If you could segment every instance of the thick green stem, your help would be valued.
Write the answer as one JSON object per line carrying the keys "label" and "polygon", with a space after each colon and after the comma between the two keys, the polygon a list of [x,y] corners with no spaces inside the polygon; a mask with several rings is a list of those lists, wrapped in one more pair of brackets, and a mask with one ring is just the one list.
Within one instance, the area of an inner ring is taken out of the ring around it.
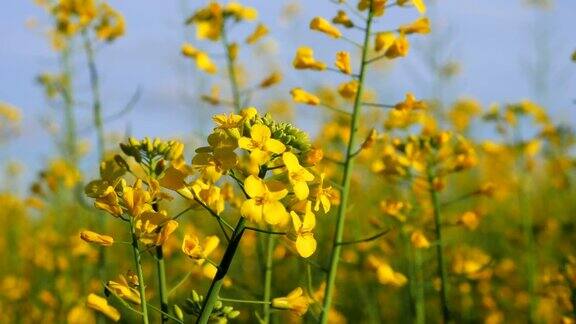
{"label": "thick green stem", "polygon": [[416,282],[415,293],[415,312],[416,310],[415,323],[418,324],[423,324],[426,322],[425,307],[425,297],[424,284],[422,264],[422,250],[418,248],[414,248],[414,261]]}
{"label": "thick green stem", "polygon": [[342,247],[342,241],[345,224],[345,218],[348,207],[348,203],[351,179],[354,162],[354,153],[356,149],[357,135],[361,114],[361,104],[363,93],[369,47],[370,36],[373,18],[372,5],[370,5],[366,23],[358,82],[358,88],[354,102],[353,111],[350,124],[350,136],[347,147],[346,156],[343,168],[343,178],[341,184],[342,189],[341,202],[338,208],[337,221],[331,256],[323,306],[320,322],[323,324],[327,323],[329,311],[332,303],[337,271]]}
{"label": "thick green stem", "polygon": [[147,308],[147,303],[145,293],[145,286],[142,268],[141,263],[141,257],[139,249],[138,238],[136,234],[134,226],[132,217],[130,217],[130,228],[132,240],[132,244],[131,244],[134,256],[134,260],[138,278],[138,284],[140,296],[141,305],[142,313],[142,323],[147,324],[149,323]]}
{"label": "thick green stem", "polygon": [[443,249],[444,245],[442,233],[442,221],[440,211],[440,206],[438,194],[434,187],[434,177],[431,166],[428,166],[427,171],[428,184],[429,188],[429,193],[432,201],[436,236],[437,242],[436,246],[437,268],[437,273],[441,281],[440,290],[440,300],[443,319],[444,324],[450,322],[451,316],[449,309],[447,296],[448,278],[445,265]]}
{"label": "thick green stem", "polygon": [[241,217],[238,222],[232,235],[231,239],[227,247],[223,257],[219,265],[215,276],[207,294],[199,317],[196,323],[206,324],[210,318],[216,302],[225,277],[228,271],[245,230],[245,218]]}
{"label": "thick green stem", "polygon": [[168,304],[168,292],[166,283],[165,268],[164,258],[163,253],[163,249],[162,245],[156,246],[156,260],[158,280],[159,290],[160,304],[160,308],[163,313],[161,319],[162,323],[168,322],[168,317],[164,313],[169,313]]}
{"label": "thick green stem", "polygon": [[225,21],[222,24],[222,42],[226,55],[226,61],[230,84],[231,89],[233,98],[234,108],[238,114],[240,111],[242,106],[241,102],[240,91],[237,78],[236,71],[234,64],[235,59],[231,49],[231,46],[228,39],[226,30]]}
{"label": "thick green stem", "polygon": [[[264,286],[264,302],[271,302],[272,279],[273,271],[273,255],[275,239],[274,234],[268,234],[267,237],[266,256]],[[271,307],[270,303],[263,304],[263,323],[270,323],[271,317]]]}

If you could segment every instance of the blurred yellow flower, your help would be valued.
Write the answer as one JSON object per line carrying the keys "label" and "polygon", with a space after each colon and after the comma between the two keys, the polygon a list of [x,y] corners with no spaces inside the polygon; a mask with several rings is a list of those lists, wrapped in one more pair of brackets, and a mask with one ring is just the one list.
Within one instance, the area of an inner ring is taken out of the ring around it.
{"label": "blurred yellow flower", "polygon": [[298,287],[289,293],[287,296],[274,298],[272,301],[272,306],[273,308],[289,310],[299,316],[303,315],[307,312],[309,305],[309,297],[305,296],[302,288]]}
{"label": "blurred yellow flower", "polygon": [[290,93],[292,97],[295,102],[310,105],[319,105],[320,103],[320,98],[300,88],[293,88]]}
{"label": "blurred yellow flower", "polygon": [[296,241],[295,243],[298,254],[303,257],[307,258],[313,254],[316,249],[317,243],[314,237],[313,230],[315,226],[316,222],[315,216],[312,210],[311,202],[309,200],[306,205],[306,209],[302,221],[299,215],[293,211],[290,212],[293,228],[296,234]]}
{"label": "blurred yellow flower", "polygon": [[405,34],[407,35],[416,33],[419,34],[429,34],[431,31],[430,23],[429,19],[425,17],[422,17],[409,24],[400,26],[398,30],[401,34]]}
{"label": "blurred yellow flower", "polygon": [[321,32],[330,36],[334,38],[340,38],[342,35],[339,29],[334,26],[328,21],[325,19],[321,17],[316,17],[311,20],[311,21],[309,26],[311,30],[315,30]]}
{"label": "blurred yellow flower", "polygon": [[84,230],[80,232],[80,238],[85,241],[89,243],[92,243],[97,244],[103,246],[111,246],[114,242],[114,241],[113,237],[107,235],[103,235],[92,231],[86,230]]}
{"label": "blurred yellow flower", "polygon": [[256,27],[254,31],[246,38],[245,42],[248,44],[253,44],[268,34],[269,32],[268,28],[264,24],[260,23]]}
{"label": "blurred yellow flower", "polygon": [[293,67],[296,69],[310,69],[320,71],[326,69],[326,64],[320,61],[316,61],[314,57],[314,52],[312,48],[306,47],[298,47],[295,57],[293,61]]}
{"label": "blurred yellow flower", "polygon": [[342,72],[349,75],[352,74],[351,62],[350,57],[350,53],[345,51],[340,51],[336,53],[336,57],[335,64],[336,68]]}
{"label": "blurred yellow flower", "polygon": [[93,294],[88,294],[86,305],[90,308],[95,310],[103,314],[111,320],[115,322],[119,321],[121,316],[119,311],[114,307],[109,305],[106,299],[97,295]]}

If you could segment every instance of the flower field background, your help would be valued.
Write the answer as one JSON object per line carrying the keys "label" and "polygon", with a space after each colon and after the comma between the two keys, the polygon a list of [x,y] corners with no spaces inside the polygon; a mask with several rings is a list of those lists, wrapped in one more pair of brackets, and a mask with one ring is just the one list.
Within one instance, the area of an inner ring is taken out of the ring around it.
{"label": "flower field background", "polygon": [[2,174],[0,197],[0,322],[5,323],[496,323],[573,323],[576,319],[576,251],[574,127],[576,52],[574,37],[576,2],[533,0],[488,4],[484,1],[427,0],[203,1],[139,2],[88,0],[38,0],[4,3],[0,25],[0,135]]}

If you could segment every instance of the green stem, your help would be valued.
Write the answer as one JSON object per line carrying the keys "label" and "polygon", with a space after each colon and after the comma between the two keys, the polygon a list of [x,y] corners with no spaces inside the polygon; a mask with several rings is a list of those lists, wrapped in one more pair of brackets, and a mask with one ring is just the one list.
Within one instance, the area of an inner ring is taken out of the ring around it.
{"label": "green stem", "polygon": [[239,303],[259,304],[271,304],[271,302],[262,301],[254,300],[246,300],[227,298],[218,298],[218,300],[226,302]]}
{"label": "green stem", "polygon": [[332,301],[335,284],[336,275],[342,247],[341,243],[344,231],[345,217],[348,207],[348,202],[352,172],[354,163],[353,153],[354,153],[357,140],[357,134],[361,112],[361,104],[363,93],[367,62],[366,62],[369,49],[370,33],[373,18],[372,1],[370,1],[368,16],[366,23],[358,82],[358,87],[354,103],[350,126],[350,136],[347,147],[346,158],[343,168],[343,178],[341,183],[343,188],[341,202],[338,208],[337,221],[336,228],[331,255],[324,300],[320,323],[324,324],[328,322],[328,316]]}
{"label": "green stem", "polygon": [[197,321],[200,324],[206,324],[210,318],[216,302],[219,298],[218,296],[225,277],[231,264],[244,232],[245,226],[245,218],[241,217],[236,226],[217,271],[206,296],[200,315]]}
{"label": "green stem", "polygon": [[147,303],[145,295],[145,286],[142,268],[141,265],[141,256],[139,251],[138,240],[135,230],[132,217],[130,217],[130,228],[132,240],[132,250],[133,250],[135,266],[137,271],[138,281],[142,313],[142,323],[147,324],[149,323],[147,308]]}
{"label": "green stem", "polygon": [[425,297],[424,284],[422,264],[422,250],[418,248],[414,248],[414,263],[416,280],[415,307],[416,313],[415,324],[423,324],[426,322],[425,313]]}
{"label": "green stem", "polygon": [[[96,67],[94,51],[88,34],[85,29],[82,33],[84,49],[86,55],[89,73],[92,96],[93,123],[97,134],[97,150],[98,159],[101,161],[104,157],[105,144],[104,133],[102,118],[101,106],[100,85],[97,68]],[[99,247],[98,270],[101,280],[105,280],[106,276],[106,251],[104,247]],[[106,232],[106,219],[102,213],[97,214],[98,222],[98,229],[101,233]]]}
{"label": "green stem", "polygon": [[64,142],[64,151],[66,156],[70,161],[73,166],[77,166],[76,137],[76,121],[74,115],[74,103],[72,87],[71,49],[70,44],[62,51],[61,62],[64,78],[64,83],[61,85],[62,89],[61,88],[64,104],[64,120],[66,136]]}
{"label": "green stem", "polygon": [[169,313],[168,304],[168,295],[166,281],[165,270],[165,266],[163,253],[163,249],[162,245],[156,246],[156,260],[158,279],[159,288],[160,304],[160,308],[163,313],[161,319],[162,323],[166,323],[169,319],[164,313]]}
{"label": "green stem", "polygon": [[[267,238],[266,255],[265,273],[264,284],[264,302],[271,302],[272,279],[273,271],[273,255],[275,239],[274,234],[268,234]],[[268,303],[263,305],[263,323],[270,323],[271,317],[271,305]]]}
{"label": "green stem", "polygon": [[442,221],[440,211],[440,205],[437,192],[434,187],[434,177],[431,166],[427,166],[427,173],[429,192],[432,201],[436,236],[437,240],[436,248],[437,266],[437,272],[441,281],[440,292],[440,298],[443,320],[444,324],[450,322],[451,317],[448,305],[447,292],[448,283],[447,282],[448,277],[445,265],[443,249],[444,246],[442,232]]}
{"label": "green stem", "polygon": [[226,61],[227,67],[233,99],[234,107],[237,113],[239,113],[241,109],[241,100],[239,87],[235,69],[234,64],[234,59],[232,51],[230,49],[230,45],[227,34],[225,24],[226,20],[224,20],[222,24],[222,42],[226,55]]}

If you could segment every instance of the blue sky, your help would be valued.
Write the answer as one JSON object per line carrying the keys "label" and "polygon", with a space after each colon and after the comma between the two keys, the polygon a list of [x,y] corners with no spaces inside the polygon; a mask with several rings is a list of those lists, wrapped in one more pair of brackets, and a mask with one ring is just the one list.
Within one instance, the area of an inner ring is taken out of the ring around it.
{"label": "blue sky", "polygon": [[[553,8],[544,12],[528,8],[519,0],[437,0],[431,13],[435,25],[442,35],[450,35],[445,53],[462,65],[462,74],[450,88],[448,97],[467,96],[476,98],[486,105],[495,102],[507,102],[536,97],[526,81],[526,65],[534,55],[534,30],[546,31],[550,53],[551,87],[546,102],[556,117],[574,123],[573,102],[576,97],[576,64],[570,63],[569,56],[576,48],[576,0],[557,0]],[[209,88],[209,80],[193,69],[178,53],[183,39],[193,40],[182,23],[185,16],[204,1],[187,1],[115,0],[109,2],[126,16],[127,35],[111,45],[98,48],[97,59],[102,78],[105,111],[110,114],[122,108],[138,86],[142,89],[142,95],[134,111],[123,119],[107,125],[108,130],[123,132],[129,129],[134,135],[171,136],[202,132],[205,128],[207,112],[189,103],[201,92]],[[21,136],[2,147],[2,159],[20,160],[29,165],[27,173],[38,169],[46,158],[53,155],[55,148],[50,137],[41,125],[40,121],[56,114],[45,103],[41,90],[33,80],[41,72],[57,70],[56,59],[43,35],[46,22],[45,13],[30,0],[4,0],[0,12],[0,99],[23,109],[24,118]],[[289,88],[326,80],[326,75],[293,72],[289,67],[296,47],[302,45],[314,46],[318,56],[330,60],[335,50],[346,49],[346,45],[309,31],[306,24],[314,15],[332,17],[337,8],[327,0],[300,0],[301,13],[295,22],[287,23],[278,17],[288,1],[254,0],[241,2],[259,9],[261,18],[271,29],[277,55],[273,60],[266,60],[252,51],[243,52],[241,59],[263,65],[255,74],[264,75],[271,64],[281,66],[287,75],[280,92],[286,97]],[[385,76],[374,74],[373,81],[382,80],[383,93],[398,101],[408,89],[423,97],[429,96],[431,87],[429,79],[416,77],[426,71],[421,58],[425,56],[428,38],[423,37],[415,42],[414,54],[386,72]],[[82,71],[77,76],[76,88],[80,95],[78,113],[82,130],[90,123],[88,81]],[[416,18],[415,12],[405,9],[391,12],[375,27],[385,29]],[[84,70],[84,60],[78,57],[73,65],[79,70]],[[26,20],[38,20],[39,27],[32,29],[26,26]],[[312,129],[316,125],[307,121],[303,127]],[[93,140],[93,134],[82,133],[89,140]],[[302,115],[308,116],[302,106]]]}

